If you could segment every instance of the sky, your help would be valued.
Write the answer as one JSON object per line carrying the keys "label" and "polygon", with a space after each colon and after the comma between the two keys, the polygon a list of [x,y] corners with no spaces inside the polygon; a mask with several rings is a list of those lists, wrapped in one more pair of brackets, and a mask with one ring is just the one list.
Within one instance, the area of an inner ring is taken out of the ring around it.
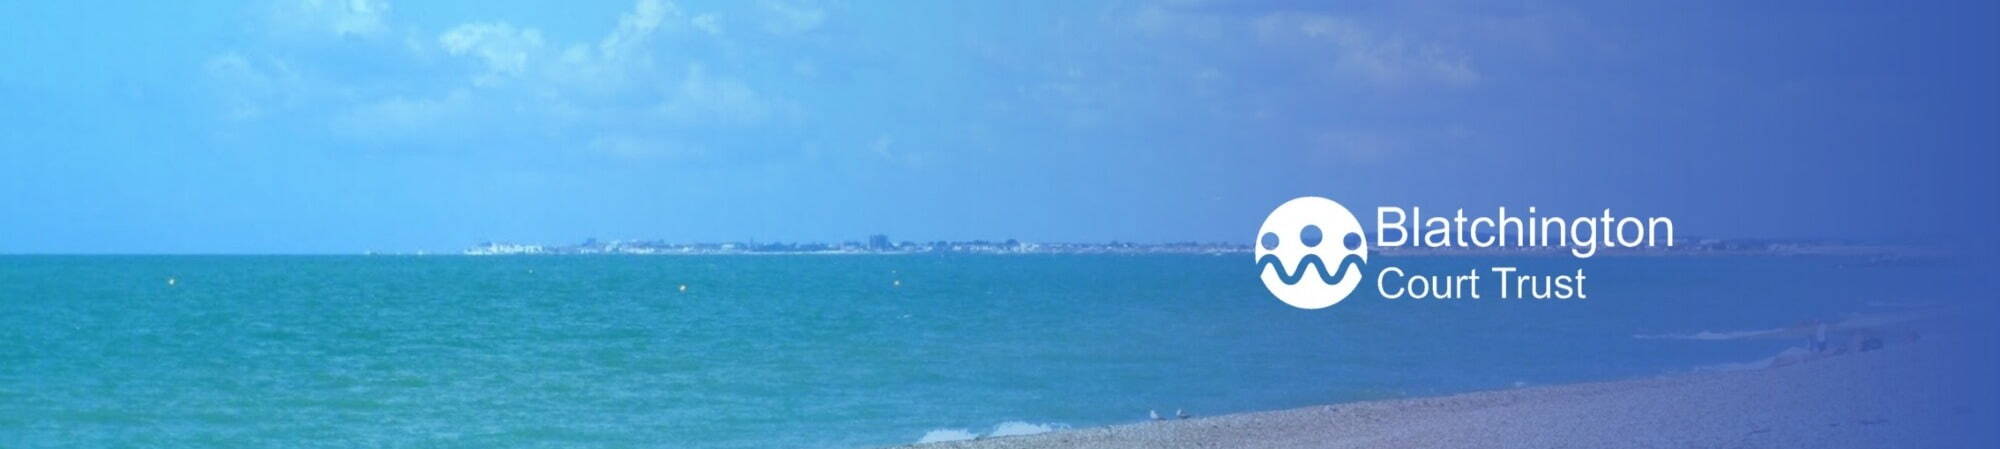
{"label": "sky", "polygon": [[1993,2],[1658,2],[1403,2],[1339,5],[1288,1],[930,2],[738,1],[415,2],[383,0],[306,0],[269,2],[24,3],[0,20],[0,253],[336,253],[458,249],[485,241],[564,243],[590,238],[695,241],[846,241],[884,232],[897,240],[1188,241],[1250,242],[1267,211],[1293,196],[1326,195],[1360,211],[1386,205],[1475,212],[1538,206],[1547,214],[1666,216],[1692,236],[1989,241],[2000,211],[2000,11]]}

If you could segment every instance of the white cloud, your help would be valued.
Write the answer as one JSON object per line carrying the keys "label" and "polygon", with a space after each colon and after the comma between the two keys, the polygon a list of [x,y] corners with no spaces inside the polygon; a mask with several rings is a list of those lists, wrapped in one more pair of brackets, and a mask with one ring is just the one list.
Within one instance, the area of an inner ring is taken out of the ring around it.
{"label": "white cloud", "polygon": [[[1279,50],[1276,54],[1295,59],[1302,53],[1308,59],[1300,59],[1294,64],[1303,67],[1316,67],[1334,74],[1380,86],[1429,85],[1466,86],[1479,83],[1481,75],[1469,57],[1444,39],[1432,38],[1422,33],[1431,30],[1404,20],[1394,20],[1377,17],[1361,18],[1323,13],[1286,11],[1259,13],[1236,11],[1216,13],[1205,10],[1153,6],[1138,9],[1124,19],[1133,30],[1147,35],[1185,37],[1199,42],[1230,46],[1243,45],[1242,39]],[[1392,22],[1400,26],[1382,26],[1380,22]]]}
{"label": "white cloud", "polygon": [[1332,155],[1341,162],[1376,163],[1383,161],[1387,157],[1404,151],[1408,144],[1389,134],[1365,132],[1354,130],[1315,133],[1308,138],[1318,154],[1312,155],[1319,160]]}
{"label": "white cloud", "polygon": [[1330,44],[1335,68],[1379,84],[1399,84],[1413,82],[1425,82],[1462,86],[1476,83],[1481,77],[1465,57],[1435,43],[1412,43],[1401,37],[1384,37],[1353,20],[1324,14],[1278,13],[1264,16],[1255,22],[1254,29],[1262,39],[1284,41],[1295,40]]}
{"label": "white cloud", "polygon": [[770,113],[770,107],[762,96],[740,81],[728,78],[719,78],[708,75],[706,70],[701,64],[690,64],[682,81],[670,94],[668,99],[661,107],[661,111],[670,119],[685,123],[740,124],[760,121]]}
{"label": "white cloud", "polygon": [[1311,151],[1307,162],[1316,165],[1334,165],[1359,164],[1378,165],[1393,162],[1396,158],[1418,153],[1431,154],[1457,154],[1467,156],[1464,160],[1476,160],[1472,155],[1480,145],[1474,142],[1472,130],[1457,124],[1421,124],[1401,127],[1336,127],[1309,132],[1303,135],[1303,141]]}
{"label": "white cloud", "polygon": [[289,105],[302,83],[300,76],[288,65],[279,60],[271,59],[257,61],[232,52],[212,57],[203,64],[203,71],[222,94],[223,116],[233,120],[245,120],[258,118]]}
{"label": "white cloud", "polygon": [[877,155],[886,158],[891,158],[893,155],[890,150],[895,145],[895,139],[891,136],[883,135],[878,137],[869,144],[869,149]]}
{"label": "white cloud", "polygon": [[695,17],[690,21],[691,25],[698,30],[702,31],[711,35],[719,35],[724,32],[720,25],[718,17],[714,14],[703,14]]}
{"label": "white cloud", "polygon": [[[216,55],[203,66],[224,106],[223,115],[233,119],[253,119],[287,111],[308,119],[322,119],[335,134],[364,140],[442,143],[506,136],[544,136],[581,139],[597,152],[622,157],[686,156],[704,153],[659,136],[716,125],[735,126],[758,124],[789,109],[741,79],[723,75],[686,56],[670,66],[656,60],[678,56],[656,52],[656,41],[668,38],[698,39],[721,34],[721,21],[715,13],[690,17],[666,0],[635,0],[611,28],[592,38],[564,41],[531,26],[503,21],[463,22],[433,33],[408,28],[399,40],[381,39],[365,47],[414,64],[383,64],[412,71],[373,79],[342,78],[338,70],[315,71],[310,64],[295,68],[279,56]],[[286,3],[292,18],[307,17],[303,12],[321,13],[321,28],[337,35],[384,34],[387,5],[376,0]],[[454,68],[469,76],[437,83],[438,78],[415,72],[439,67]],[[285,55],[283,47],[265,54]]]}
{"label": "white cloud", "polygon": [[659,27],[665,18],[669,16],[677,17],[681,15],[677,7],[654,0],[638,0],[634,6],[634,11],[622,15],[616,28],[599,43],[600,56],[608,61],[618,59],[634,53]]}
{"label": "white cloud", "polygon": [[455,56],[472,56],[484,62],[486,71],[474,79],[476,85],[491,86],[500,83],[504,78],[521,76],[527,72],[532,61],[542,51],[543,41],[540,31],[533,29],[520,29],[503,22],[475,23],[460,25],[440,35],[438,39],[440,46],[448,53]]}
{"label": "white cloud", "polygon": [[387,2],[379,0],[296,0],[279,4],[273,11],[273,20],[282,27],[303,31],[324,32],[342,37],[351,36],[374,36],[387,31],[386,16],[392,7]]}
{"label": "white cloud", "polygon": [[809,32],[814,30],[821,26],[826,17],[826,13],[823,9],[799,4],[789,4],[784,2],[772,0],[766,0],[760,4],[766,13],[765,28],[767,32],[777,35],[791,35]]}
{"label": "white cloud", "polygon": [[705,152],[702,148],[660,138],[650,138],[625,135],[608,135],[594,139],[589,145],[590,149],[609,156],[628,159],[668,159],[683,158],[700,155]]}
{"label": "white cloud", "polygon": [[522,87],[557,94],[568,92],[601,95],[617,93],[629,88],[634,78],[642,78],[652,73],[653,60],[648,43],[667,21],[681,16],[675,6],[655,0],[638,0],[630,11],[622,15],[617,25],[595,44],[581,43],[558,45],[547,40],[540,30],[504,22],[467,23],[456,26],[437,37],[438,44],[447,54],[477,59],[485,70],[473,77],[475,86],[495,87],[513,80],[521,80]]}
{"label": "white cloud", "polygon": [[[631,132],[630,124],[662,121],[676,125],[743,125],[761,122],[773,114],[775,103],[739,79],[714,74],[700,62],[689,62],[677,81],[662,86],[658,80],[675,78],[672,73],[656,69],[651,41],[673,26],[698,28],[714,19],[711,14],[688,20],[675,5],[657,0],[638,0],[600,40],[562,44],[549,40],[539,29],[502,22],[480,22],[459,24],[438,35],[435,46],[445,54],[471,61],[477,69],[468,89],[456,89],[444,97],[398,96],[366,103],[340,119],[337,128],[354,136],[404,135],[428,125],[449,128],[449,124],[471,120],[465,115],[488,115],[497,110],[507,110],[520,117],[532,117],[550,133],[580,131],[592,136],[590,147],[603,153],[627,157],[694,154],[699,153],[646,136],[651,132]],[[582,130],[560,131],[573,126]]]}
{"label": "white cloud", "polygon": [[473,110],[475,100],[469,91],[459,89],[437,98],[412,98],[400,96],[386,98],[354,108],[334,118],[331,126],[334,131],[353,137],[373,139],[394,138],[459,130],[467,124],[459,122]]}
{"label": "white cloud", "polygon": [[925,163],[925,154],[919,151],[904,151],[899,148],[909,145],[899,145],[896,138],[892,135],[882,134],[865,143],[864,147],[870,155],[884,162],[912,168],[921,168]]}

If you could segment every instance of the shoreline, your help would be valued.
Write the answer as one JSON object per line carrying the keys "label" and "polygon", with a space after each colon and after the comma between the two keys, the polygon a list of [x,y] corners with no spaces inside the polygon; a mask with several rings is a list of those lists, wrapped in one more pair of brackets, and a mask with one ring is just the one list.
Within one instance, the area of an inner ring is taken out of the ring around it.
{"label": "shoreline", "polygon": [[1973,375],[1991,373],[1964,367],[1978,356],[1969,345],[1926,341],[1865,352],[1833,356],[1782,366],[1732,371],[1691,372],[1648,378],[1517,388],[1432,397],[1365,401],[1289,409],[1061,430],[1046,433],[893,446],[910,449],[1176,448],[1465,448],[1770,447],[1993,447],[2000,439],[1990,425],[1997,418],[1991,379]]}

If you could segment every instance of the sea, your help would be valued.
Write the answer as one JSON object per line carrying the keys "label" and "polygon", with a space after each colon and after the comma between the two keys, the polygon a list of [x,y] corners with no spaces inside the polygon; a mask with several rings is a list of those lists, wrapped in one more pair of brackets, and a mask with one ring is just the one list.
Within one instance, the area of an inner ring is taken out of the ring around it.
{"label": "sea", "polygon": [[[1251,254],[978,255],[446,256],[0,256],[0,448],[204,447],[639,448],[871,448],[937,440],[996,436],[1194,416],[1756,367],[1806,341],[1785,334],[1817,322],[1892,321],[1912,313],[1960,317],[1994,317],[1995,265],[1982,259],[1815,256],[1385,256],[1370,261],[1414,272],[1447,273],[1511,265],[1525,272],[1588,272],[1586,299],[1382,299],[1373,270],[1354,296],[1321,311],[1293,309],[1266,292]],[[1898,332],[1896,338],[1965,339],[1962,328],[1923,325]]]}

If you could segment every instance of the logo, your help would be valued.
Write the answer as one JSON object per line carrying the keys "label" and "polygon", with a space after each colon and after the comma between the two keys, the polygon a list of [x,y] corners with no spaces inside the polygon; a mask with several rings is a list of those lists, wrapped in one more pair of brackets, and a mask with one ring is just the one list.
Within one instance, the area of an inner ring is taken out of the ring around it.
{"label": "logo", "polygon": [[1260,228],[1255,247],[1255,254],[1263,283],[1271,293],[1287,304],[1303,309],[1321,309],[1343,301],[1362,281],[1362,267],[1367,261],[1367,248],[1359,222],[1345,207],[1327,198],[1308,196],[1287,201],[1271,212]]}

